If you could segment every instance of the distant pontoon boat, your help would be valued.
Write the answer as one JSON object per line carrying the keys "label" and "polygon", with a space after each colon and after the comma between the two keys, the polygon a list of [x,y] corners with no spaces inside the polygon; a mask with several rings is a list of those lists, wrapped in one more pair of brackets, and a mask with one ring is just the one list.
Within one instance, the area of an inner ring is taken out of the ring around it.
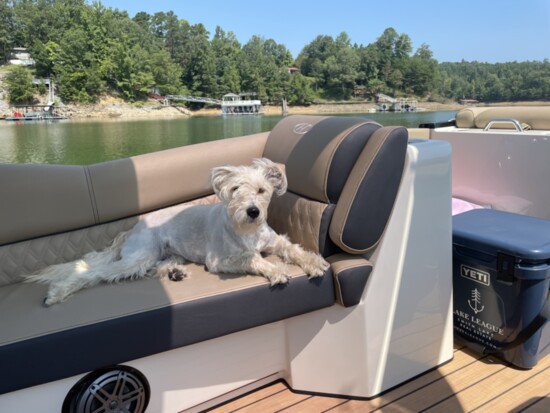
{"label": "distant pontoon boat", "polygon": [[49,120],[57,120],[68,119],[68,117],[60,114],[57,111],[57,109],[53,103],[45,105],[19,105],[11,107],[13,110],[12,115],[5,118],[6,121],[26,121]]}

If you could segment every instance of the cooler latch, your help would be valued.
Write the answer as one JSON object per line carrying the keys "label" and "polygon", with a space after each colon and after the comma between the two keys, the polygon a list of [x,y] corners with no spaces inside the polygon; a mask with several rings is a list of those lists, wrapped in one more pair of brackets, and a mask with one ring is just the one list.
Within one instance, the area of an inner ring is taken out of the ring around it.
{"label": "cooler latch", "polygon": [[514,282],[515,278],[515,266],[516,260],[514,256],[499,252],[497,254],[497,280],[507,282]]}

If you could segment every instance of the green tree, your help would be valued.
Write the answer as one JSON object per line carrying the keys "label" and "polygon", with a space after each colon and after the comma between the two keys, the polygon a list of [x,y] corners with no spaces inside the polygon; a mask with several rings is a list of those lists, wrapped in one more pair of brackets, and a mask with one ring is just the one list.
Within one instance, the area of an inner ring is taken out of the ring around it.
{"label": "green tree", "polygon": [[302,105],[309,105],[313,103],[315,99],[315,95],[311,86],[312,80],[306,77],[299,73],[297,73],[293,75],[292,74],[289,84],[288,92],[286,97],[289,104]]}
{"label": "green tree", "polygon": [[433,58],[433,54],[427,44],[422,44],[412,57],[408,60],[404,70],[403,89],[408,92],[419,96],[423,96],[436,89],[437,82],[439,81],[438,62]]}
{"label": "green tree", "polygon": [[242,53],[241,46],[233,32],[226,33],[219,25],[216,29],[215,34],[211,42],[212,50],[214,55],[217,81],[218,82],[217,89],[218,96],[222,96],[228,93],[237,93],[241,91],[241,78],[239,68],[242,64],[245,55]]}
{"label": "green tree", "polygon": [[33,82],[33,77],[30,72],[26,68],[19,66],[12,66],[7,74],[6,79],[9,99],[11,103],[20,104],[31,103],[33,100],[34,87]]}
{"label": "green tree", "polygon": [[13,10],[13,6],[10,1],[6,0],[0,0],[0,62],[6,62],[9,55],[10,51],[13,46],[13,36],[15,25],[15,16]]}

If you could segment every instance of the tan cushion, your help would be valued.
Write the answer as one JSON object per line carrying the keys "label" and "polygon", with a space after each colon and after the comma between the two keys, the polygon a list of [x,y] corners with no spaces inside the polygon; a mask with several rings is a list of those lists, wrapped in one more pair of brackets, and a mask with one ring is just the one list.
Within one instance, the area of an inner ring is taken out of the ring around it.
{"label": "tan cushion", "polygon": [[328,118],[324,116],[294,115],[292,116],[287,116],[277,123],[270,133],[267,141],[265,145],[264,156],[275,162],[285,164],[294,147],[301,138],[312,129],[313,126]]}
{"label": "tan cushion", "polygon": [[330,208],[327,204],[304,198],[292,193],[287,192],[282,196],[273,198],[268,211],[268,224],[279,234],[286,234],[293,243],[297,243],[308,250],[316,252],[321,252],[325,249],[326,235],[330,218]]}
{"label": "tan cushion", "polygon": [[212,167],[226,164],[241,165],[250,164],[254,158],[261,157],[267,137],[267,133],[253,135],[192,145],[90,166],[90,180],[92,184],[99,220],[104,222],[161,208],[204,196],[212,192],[209,180],[209,172]]}
{"label": "tan cushion", "polygon": [[92,225],[97,222],[91,202],[92,196],[89,190],[89,180],[83,167],[75,166],[39,165],[0,164],[0,245],[44,235]]}
{"label": "tan cushion", "polygon": [[[510,107],[490,107],[484,108],[480,107],[466,108],[459,111],[456,116],[456,126],[460,128],[475,128],[484,129],[491,120],[502,118],[514,119],[522,123],[529,125],[530,128],[536,130],[550,130],[550,106],[541,106],[535,107],[523,106],[514,106]],[[499,123],[491,127],[495,129],[513,129],[514,127],[509,123]]]}
{"label": "tan cushion", "polygon": [[268,133],[259,134],[204,143],[147,154],[125,159],[86,166],[0,164],[0,245],[72,230],[137,215],[204,196],[212,193],[209,182],[209,171],[211,167],[223,164],[250,164],[253,158],[261,158]]}

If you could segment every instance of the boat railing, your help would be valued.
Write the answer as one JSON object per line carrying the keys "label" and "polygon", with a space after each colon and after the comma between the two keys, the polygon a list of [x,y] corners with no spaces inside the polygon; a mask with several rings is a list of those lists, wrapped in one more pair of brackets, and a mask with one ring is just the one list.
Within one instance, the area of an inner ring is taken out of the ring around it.
{"label": "boat railing", "polygon": [[505,123],[508,124],[512,124],[517,132],[523,132],[524,129],[518,120],[511,118],[498,118],[491,120],[483,130],[487,131],[491,130],[492,126],[496,124],[501,124]]}

